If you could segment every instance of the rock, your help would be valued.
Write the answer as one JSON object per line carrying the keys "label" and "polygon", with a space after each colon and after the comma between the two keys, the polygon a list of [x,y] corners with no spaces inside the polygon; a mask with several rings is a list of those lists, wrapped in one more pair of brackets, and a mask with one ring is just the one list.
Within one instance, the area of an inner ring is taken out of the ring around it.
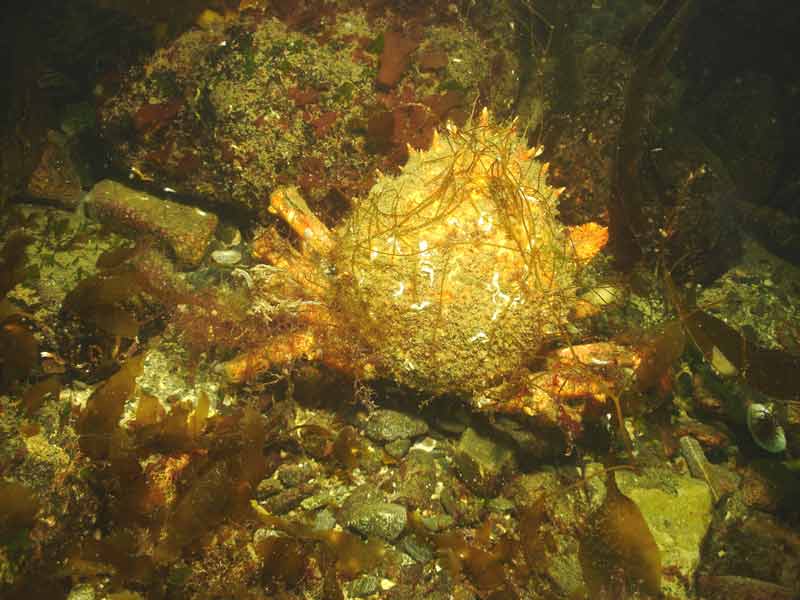
{"label": "rock", "polygon": [[78,451],[78,436],[73,428],[63,421],[71,406],[65,397],[70,391],[49,400],[42,405],[30,422],[40,430],[33,435],[26,434],[14,400],[0,393],[0,428],[4,439],[0,447],[0,459],[5,467],[0,482],[0,534],[3,538],[0,553],[0,597],[6,598],[5,592],[18,586],[24,590],[26,582],[45,580],[52,551],[73,546],[75,540],[84,539],[96,524],[101,505],[87,477],[81,475],[88,466],[88,460]]}
{"label": "rock", "polygon": [[278,470],[277,475],[281,483],[288,488],[295,487],[307,482],[321,472],[319,466],[312,462],[302,462],[304,463],[283,466]]}
{"label": "rock", "polygon": [[[793,599],[800,593],[800,535],[795,528],[772,515],[748,508],[742,493],[738,492],[723,500],[717,509],[710,533],[704,545],[701,575],[717,577],[728,576],[751,578],[763,583],[748,582],[749,589],[757,589],[765,583],[793,590]],[[782,598],[786,596],[752,595],[741,598]],[[724,582],[705,580],[708,585],[717,584],[721,587]],[[738,598],[738,596],[727,596],[726,598]]]}
{"label": "rock", "polygon": [[746,505],[751,508],[768,512],[777,512],[783,509],[793,509],[797,504],[797,500],[800,495],[800,483],[788,467],[778,461],[766,459],[758,459],[746,466],[742,471],[742,482],[741,486],[742,498]]}
{"label": "rock", "polygon": [[400,439],[408,439],[426,434],[428,430],[428,424],[421,418],[397,411],[386,409],[380,409],[372,412],[365,426],[365,434],[371,439],[378,442],[389,442]]}
{"label": "rock", "polygon": [[333,529],[336,525],[336,518],[330,509],[321,509],[315,515],[313,525],[314,530],[319,531],[328,531]]}
{"label": "rock", "polygon": [[178,262],[191,266],[196,266],[204,256],[214,234],[218,221],[216,215],[171,201],[162,199],[141,191],[135,190],[113,180],[103,180],[96,184],[86,198],[87,206],[98,219],[113,226],[120,226],[131,229],[139,233],[152,234],[167,244],[173,251]]}
{"label": "rock", "polygon": [[[581,565],[576,550],[579,546],[578,531],[587,515],[592,513],[582,489],[565,490],[564,482],[576,478],[578,472],[573,468],[566,468],[560,472],[550,469],[519,475],[506,490],[516,507],[519,533],[525,559],[535,572],[533,580],[533,589],[541,591],[543,597],[560,598],[578,598],[585,594]],[[602,480],[598,477],[586,477],[587,488],[602,488]],[[585,472],[589,475],[588,464]]]}
{"label": "rock", "polygon": [[432,514],[434,515],[423,516],[419,518],[423,526],[430,532],[440,532],[445,531],[453,527],[455,521],[453,517],[447,514]]}
{"label": "rock", "polygon": [[407,520],[406,508],[402,505],[385,501],[383,494],[372,485],[366,484],[355,489],[346,499],[343,503],[337,518],[339,523],[356,531],[367,537],[376,536],[389,541],[396,539],[405,528]]}
{"label": "rock", "polygon": [[258,485],[256,489],[256,499],[261,501],[276,495],[284,490],[283,484],[276,478],[270,476],[270,478],[262,480]]}
{"label": "rock", "polygon": [[755,204],[740,198],[735,204],[738,221],[745,226],[750,233],[756,237],[761,244],[771,252],[796,265],[800,265],[800,240],[796,234],[800,225],[800,219],[785,212],[769,206]]}
{"label": "rock", "polygon": [[484,500],[475,496],[468,492],[460,482],[456,481],[445,487],[440,494],[440,501],[447,514],[455,518],[458,524],[463,527],[474,526],[481,522],[484,511]]}
{"label": "rock", "polygon": [[53,201],[67,209],[74,209],[78,204],[83,194],[79,175],[70,155],[66,140],[64,136],[54,131],[50,131],[38,164],[31,175],[27,184],[26,193],[35,198]]}
{"label": "rock", "polygon": [[697,581],[698,590],[706,600],[796,600],[797,596],[794,591],[788,588],[748,577],[732,576],[698,576]]}
{"label": "rock", "polygon": [[389,456],[396,459],[400,459],[406,455],[411,445],[410,439],[399,439],[387,443],[384,447],[384,449]]}
{"label": "rock", "polygon": [[398,504],[383,502],[365,502],[357,503],[349,509],[345,525],[363,535],[369,537],[379,537],[388,541],[396,539],[405,528],[407,520],[406,508]]}
{"label": "rock", "polygon": [[[145,360],[143,372],[137,379],[137,385],[142,393],[155,397],[160,401],[163,407],[167,408],[173,403],[173,399],[178,398],[188,406],[197,407],[204,395],[212,407],[219,407],[224,402],[218,376],[203,366],[191,368],[189,354],[183,346],[171,339],[163,339],[152,345]],[[127,422],[136,418],[136,403],[128,403],[122,422]],[[212,408],[212,415],[217,410]]]}
{"label": "rock", "polygon": [[380,588],[380,579],[376,576],[367,574],[361,576],[349,583],[347,587],[348,591],[348,597],[353,597],[357,598],[369,596],[377,592]]}
{"label": "rock", "polygon": [[652,153],[652,160],[659,181],[670,181],[670,205],[676,206],[663,247],[668,263],[677,265],[671,274],[678,280],[689,280],[703,284],[711,282],[737,261],[742,251],[741,221],[737,217],[736,204],[740,197],[736,186],[718,156],[694,133],[682,127],[675,127],[662,142],[663,151]]}
{"label": "rock", "polygon": [[[735,444],[734,434],[718,421],[711,424],[688,417],[679,417],[675,423],[675,435],[680,439],[686,437],[695,440],[705,454],[714,457],[724,457]],[[713,397],[702,381],[702,375],[696,375],[698,383],[696,387],[698,393],[694,396],[698,407],[703,400],[702,409],[708,412],[718,410],[720,415],[724,415],[723,408],[718,398]]]}
{"label": "rock", "polygon": [[282,515],[300,506],[303,500],[310,496],[316,491],[314,487],[307,485],[301,485],[299,487],[288,489],[266,498],[261,503],[267,510],[276,515]]}
{"label": "rock", "polygon": [[458,474],[468,487],[481,496],[488,497],[495,495],[504,481],[513,471],[515,464],[514,453],[511,447],[498,440],[489,437],[483,436],[473,429],[469,428],[464,431],[459,441],[455,456],[455,464]]}
{"label": "rock", "polygon": [[[424,28],[392,11],[391,26],[408,33],[383,33],[388,21],[367,9],[354,6],[332,18],[321,16],[317,28],[290,23],[277,6],[280,2],[229,14],[215,31],[192,28],[173,39],[128,72],[118,90],[100,100],[97,123],[116,166],[145,180],[155,180],[188,196],[199,197],[251,214],[265,209],[263,199],[288,180],[300,186],[312,208],[335,214],[353,197],[362,196],[372,184],[376,167],[385,172],[399,166],[407,158],[406,142],[419,148],[434,126],[444,124],[423,102],[453,86],[464,92],[461,110],[467,113],[478,95],[494,110],[507,115],[519,88],[520,65],[514,35],[508,35],[508,18],[475,22],[472,14]],[[379,156],[367,150],[360,133],[369,111],[386,105],[386,122],[394,130]],[[452,60],[432,72],[408,67],[415,46],[442,48]],[[487,30],[494,32],[489,44],[483,34]],[[490,4],[507,6],[514,3],[503,0]]]}
{"label": "rock", "polygon": [[431,453],[420,450],[412,450],[400,468],[396,493],[397,497],[403,499],[405,504],[411,509],[417,508],[430,509],[437,484],[437,464]]}
{"label": "rock", "polygon": [[[559,478],[553,469],[522,474],[515,478],[507,491],[518,510],[524,510],[537,502],[539,498],[545,495],[554,496],[560,488]],[[587,480],[591,483],[598,478]]]}
{"label": "rock", "polygon": [[67,600],[94,600],[97,598],[97,594],[92,584],[86,583],[82,584],[78,584],[70,590]]}
{"label": "rock", "polygon": [[615,474],[621,492],[637,504],[661,552],[662,573],[662,592],[673,597],[689,597],[691,590],[687,587],[693,579],[700,562],[702,544],[712,520],[713,501],[710,488],[706,483],[692,478],[678,475],[667,469],[652,469],[640,476],[630,472],[620,471]]}
{"label": "rock", "polygon": [[502,514],[509,514],[513,512],[515,505],[512,501],[501,496],[498,496],[487,501],[486,505],[486,509],[491,512]]}
{"label": "rock", "polygon": [[707,460],[699,442],[690,436],[682,436],[679,441],[680,451],[693,477],[707,483],[710,487],[715,501],[737,489],[741,478],[735,473],[719,465],[714,465]]}
{"label": "rock", "polygon": [[[566,438],[563,432],[554,424],[546,424],[538,423],[533,428],[530,423],[501,414],[494,417],[491,427],[497,431],[497,435],[513,440],[520,454],[535,460],[551,460],[566,453],[567,449]],[[546,410],[549,408],[547,399],[538,405]],[[556,402],[549,402],[554,406]],[[548,409],[548,418],[551,413]]]}
{"label": "rock", "polygon": [[412,558],[419,563],[427,563],[431,561],[435,558],[436,554],[434,550],[426,541],[415,534],[411,534],[402,538],[398,544],[398,548],[407,554]]}

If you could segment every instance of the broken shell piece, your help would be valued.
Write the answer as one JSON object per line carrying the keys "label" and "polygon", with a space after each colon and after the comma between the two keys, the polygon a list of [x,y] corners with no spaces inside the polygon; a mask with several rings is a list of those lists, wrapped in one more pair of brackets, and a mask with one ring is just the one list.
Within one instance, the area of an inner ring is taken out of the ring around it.
{"label": "broken shell piece", "polygon": [[776,416],[772,410],[763,404],[756,403],[752,403],[748,406],[747,415],[747,427],[757,445],[768,452],[775,453],[783,452],[786,448],[786,440],[785,431],[778,421]]}
{"label": "broken shell piece", "polygon": [[242,255],[240,251],[232,249],[228,249],[224,250],[218,250],[211,253],[212,260],[216,263],[222,266],[232,266],[237,264],[242,260]]}

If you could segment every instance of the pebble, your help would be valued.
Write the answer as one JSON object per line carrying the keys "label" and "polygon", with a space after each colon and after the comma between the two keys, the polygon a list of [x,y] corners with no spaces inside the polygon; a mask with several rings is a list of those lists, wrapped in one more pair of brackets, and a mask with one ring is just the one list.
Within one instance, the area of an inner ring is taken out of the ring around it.
{"label": "pebble", "polygon": [[390,541],[396,539],[405,528],[407,521],[407,515],[406,508],[402,505],[386,502],[368,502],[354,507],[345,523],[346,526],[369,538],[375,536]]}
{"label": "pebble", "polygon": [[490,497],[496,494],[503,482],[506,476],[514,471],[515,463],[513,449],[498,439],[480,434],[472,428],[468,428],[460,438],[454,459],[458,474],[462,480],[472,491],[484,497]]}
{"label": "pebble", "polygon": [[365,425],[365,434],[371,439],[378,442],[389,442],[400,439],[408,439],[424,435],[428,432],[428,425],[423,419],[397,411],[386,409],[381,409],[373,411]]}
{"label": "pebble", "polygon": [[384,501],[380,492],[371,485],[363,485],[354,490],[343,503],[338,515],[339,523],[367,537],[378,537],[388,541],[396,539],[405,528],[407,521],[407,511],[405,506],[395,503]]}

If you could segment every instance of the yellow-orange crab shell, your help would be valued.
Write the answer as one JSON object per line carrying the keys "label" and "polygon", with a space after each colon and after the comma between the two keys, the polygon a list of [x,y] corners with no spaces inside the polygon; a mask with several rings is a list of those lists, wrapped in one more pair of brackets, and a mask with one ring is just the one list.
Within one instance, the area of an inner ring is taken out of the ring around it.
{"label": "yellow-orange crab shell", "polygon": [[381,176],[367,197],[357,201],[350,217],[332,233],[315,217],[294,188],[279,189],[272,195],[270,208],[298,232],[304,246],[301,254],[275,243],[274,233],[255,245],[257,257],[279,267],[286,282],[281,289],[315,301],[315,309],[300,316],[305,329],[288,333],[225,364],[224,371],[232,382],[300,356],[310,356],[361,377],[376,374],[434,395],[457,394],[473,398],[523,368],[545,343],[561,332],[576,302],[582,267],[607,241],[607,229],[592,223],[569,229],[557,220],[557,199],[562,191],[546,184],[547,164],[536,161],[542,150],[527,148],[512,127],[493,123],[485,111],[478,120],[460,131],[451,126],[424,152],[413,151],[399,176]]}

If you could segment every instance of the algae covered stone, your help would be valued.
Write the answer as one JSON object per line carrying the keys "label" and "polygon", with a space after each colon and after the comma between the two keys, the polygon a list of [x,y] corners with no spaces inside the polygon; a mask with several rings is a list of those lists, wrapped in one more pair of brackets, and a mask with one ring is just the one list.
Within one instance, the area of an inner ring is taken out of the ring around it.
{"label": "algae covered stone", "polygon": [[218,221],[216,215],[168,200],[162,199],[111,180],[102,180],[96,184],[87,197],[87,205],[97,218],[111,225],[131,229],[139,233],[152,234],[161,239],[172,249],[177,260],[181,263],[193,266],[197,265],[203,257],[213,237]]}

